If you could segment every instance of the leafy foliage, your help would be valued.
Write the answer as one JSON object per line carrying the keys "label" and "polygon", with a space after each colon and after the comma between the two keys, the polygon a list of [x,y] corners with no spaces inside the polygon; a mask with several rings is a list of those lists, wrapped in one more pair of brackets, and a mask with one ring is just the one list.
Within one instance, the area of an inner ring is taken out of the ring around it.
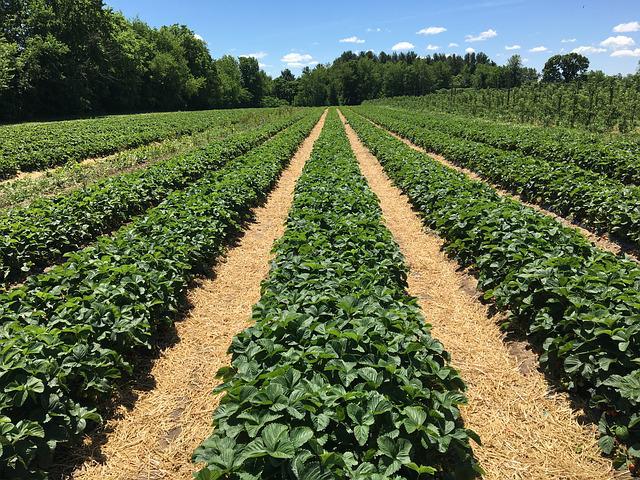
{"label": "leafy foliage", "polygon": [[406,193],[426,224],[446,240],[445,250],[463,266],[475,269],[486,298],[510,313],[505,326],[524,329],[541,350],[540,365],[569,389],[584,395],[595,412],[600,414],[601,445],[606,453],[615,452],[617,464],[629,459],[630,465],[640,461],[640,398],[638,389],[640,377],[640,268],[636,262],[597,249],[575,230],[563,227],[558,222],[515,201],[500,196],[491,188],[443,166],[428,156],[415,151],[348,109],[346,114],[352,127],[382,163],[389,176]]}
{"label": "leafy foliage", "polygon": [[[550,162],[556,162],[563,165],[572,163],[587,170],[602,173],[611,178],[629,184],[640,184],[640,165],[637,160],[640,153],[640,137],[591,133],[555,127],[543,127],[530,125],[501,123],[468,117],[432,112],[421,111],[411,108],[411,102],[403,101],[401,109],[405,115],[393,117],[406,120],[409,115],[413,122],[423,127],[437,130],[450,135],[485,144],[501,149],[542,158]],[[396,101],[389,100],[389,107],[396,106]]]}
{"label": "leafy foliage", "polygon": [[[528,81],[519,86],[488,84],[486,89],[470,88],[454,88],[427,95],[417,99],[411,97],[392,99],[399,102],[419,103],[421,107],[429,110],[528,123],[578,128],[602,132],[637,132],[640,122],[637,112],[640,107],[640,72],[625,76],[608,76],[600,71],[591,71],[576,81],[564,83]],[[383,99],[378,101],[385,104],[388,99]],[[407,92],[402,95],[413,95]]]}
{"label": "leafy foliage", "polygon": [[[404,136],[428,150],[441,154],[450,160],[479,174],[507,190],[519,195],[526,200],[537,203],[558,214],[569,218],[597,232],[607,232],[640,246],[640,186],[626,185],[575,165],[550,162],[541,158],[523,155],[514,151],[509,152],[476,142],[455,137],[440,131],[439,127],[431,128],[415,125],[414,115],[392,113],[388,109],[380,110],[365,109],[360,111],[391,130]],[[396,115],[400,115],[403,119],[396,119]]]}
{"label": "leafy foliage", "polygon": [[147,167],[155,163],[192,151],[233,134],[257,128],[264,124],[268,117],[274,117],[288,115],[287,108],[269,112],[257,112],[248,108],[244,114],[233,116],[223,124],[213,126],[203,131],[124,150],[108,156],[85,162],[72,162],[44,172],[40,175],[28,175],[5,182],[0,182],[0,209],[4,210],[27,206],[38,198],[58,196],[88,186],[112,176]]}
{"label": "leafy foliage", "polygon": [[382,224],[378,201],[362,177],[336,112],[331,111],[298,184],[285,235],[275,245],[276,258],[252,316],[256,324],[236,336],[231,344],[232,365],[219,371],[226,381],[217,390],[226,392],[214,416],[215,430],[196,452],[195,461],[207,463],[197,476],[199,480],[228,479],[468,479],[477,477],[480,471],[473,458],[469,441],[477,436],[462,426],[458,405],[464,402],[464,383],[448,362],[449,358],[442,345],[433,339],[414,299],[406,294],[406,265],[389,231]]}
{"label": "leafy foliage", "polygon": [[77,438],[89,423],[101,420],[94,408],[97,399],[109,394],[115,382],[131,370],[127,358],[139,347],[149,347],[158,328],[171,322],[176,311],[183,303],[188,282],[197,274],[206,270],[223,248],[225,242],[249,215],[251,207],[264,198],[297,147],[318,119],[320,111],[312,111],[300,121],[249,153],[230,162],[220,170],[209,172],[185,190],[173,192],[161,204],[112,236],[101,238],[95,245],[69,255],[67,262],[41,275],[30,277],[23,286],[0,295],[0,440],[0,478],[44,478],[57,444]]}
{"label": "leafy foliage", "polygon": [[[50,199],[40,199],[28,207],[10,210],[7,214],[0,216],[0,280],[4,283],[20,280],[35,270],[43,268],[66,252],[73,251],[95,239],[99,235],[114,230],[135,216],[156,205],[174,191],[185,187],[210,171],[220,168],[228,161],[248,151],[302,117],[304,113],[296,113],[282,118],[271,118],[268,114],[264,116],[266,124],[249,132],[244,132],[210,144],[192,152],[156,163],[148,168],[112,177],[82,189]],[[228,119],[231,115],[223,115]]]}
{"label": "leafy foliage", "polygon": [[0,126],[0,179],[9,178],[15,175],[18,170],[26,171],[39,170],[92,157],[104,156],[118,151],[178,136],[202,131],[229,122],[234,123],[239,115],[252,114],[252,110],[238,110],[233,112],[215,111],[181,112],[113,116],[100,118],[41,123],[29,123]]}

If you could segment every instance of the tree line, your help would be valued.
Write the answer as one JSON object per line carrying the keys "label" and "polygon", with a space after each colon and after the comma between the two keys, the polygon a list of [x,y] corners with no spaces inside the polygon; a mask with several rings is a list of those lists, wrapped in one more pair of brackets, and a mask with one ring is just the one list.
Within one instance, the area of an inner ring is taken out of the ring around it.
{"label": "tree line", "polygon": [[[293,103],[297,105],[358,104],[363,101],[383,97],[407,95],[411,96],[422,95],[453,87],[473,87],[477,88],[500,87],[514,87],[538,78],[535,69],[523,67],[520,57],[514,54],[505,65],[500,67],[484,53],[468,53],[463,56],[438,54],[419,57],[415,52],[387,54],[383,52],[375,55],[372,51],[356,53],[349,51],[344,53],[329,65],[319,65],[312,69],[306,67],[290,90],[297,92],[293,97]],[[282,81],[280,76],[276,81]]]}
{"label": "tree line", "polygon": [[153,28],[138,19],[131,20],[105,6],[103,0],[0,0],[0,114],[3,120],[119,112],[261,106],[270,79],[259,67],[256,59],[225,56],[216,60],[212,58],[205,42],[186,26],[176,25]]}
{"label": "tree line", "polygon": [[[205,42],[185,25],[175,25],[153,28],[139,19],[130,20],[105,5],[103,0],[0,0],[0,120],[5,121],[112,113],[170,110],[275,106],[287,104],[302,106],[349,104],[390,96],[420,96],[442,91],[504,89],[508,92],[517,87],[541,83],[562,84],[588,81],[589,59],[578,54],[555,55],[548,60],[540,75],[535,69],[524,67],[520,55],[514,55],[503,65],[498,65],[483,52],[460,55],[437,54],[420,57],[414,52],[400,53],[344,52],[332,62],[304,69],[298,77],[286,68],[275,79],[263,72],[255,58],[225,56],[214,60]],[[507,104],[512,97],[507,92]]]}

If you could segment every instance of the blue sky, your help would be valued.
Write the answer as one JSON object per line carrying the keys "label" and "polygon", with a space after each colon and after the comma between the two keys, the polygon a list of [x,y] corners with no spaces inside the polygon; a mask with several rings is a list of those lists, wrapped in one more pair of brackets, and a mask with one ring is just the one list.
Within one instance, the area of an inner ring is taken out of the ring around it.
{"label": "blue sky", "polygon": [[345,50],[368,50],[389,52],[410,49],[421,55],[437,52],[463,54],[468,49],[485,52],[500,65],[513,53],[521,54],[527,65],[540,69],[551,54],[569,52],[575,49],[589,57],[592,69],[600,69],[610,74],[635,72],[640,58],[640,0],[392,0],[353,0],[279,1],[237,0],[233,1],[203,0],[106,0],[107,4],[131,18],[137,16],[154,26],[176,23],[186,24],[206,41],[213,56],[217,58],[225,54],[256,56],[265,71],[272,75],[278,75],[281,69],[288,67],[297,74],[304,65],[329,62]]}

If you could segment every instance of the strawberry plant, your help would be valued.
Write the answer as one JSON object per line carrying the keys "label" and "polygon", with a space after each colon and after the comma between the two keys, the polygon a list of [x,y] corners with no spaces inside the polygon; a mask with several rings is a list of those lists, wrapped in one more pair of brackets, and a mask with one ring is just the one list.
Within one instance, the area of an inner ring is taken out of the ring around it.
{"label": "strawberry plant", "polygon": [[411,123],[469,140],[486,144],[502,150],[516,151],[524,155],[530,155],[561,164],[573,164],[628,184],[640,184],[640,165],[637,160],[640,153],[640,145],[635,137],[617,135],[589,133],[555,127],[546,127],[518,124],[498,123],[482,119],[417,110],[405,102],[400,109],[393,108],[395,103],[391,99],[389,108],[381,109],[399,119],[410,119]]}
{"label": "strawberry plant", "polygon": [[25,123],[13,125],[0,126],[0,179],[10,178],[20,170],[25,171],[39,170],[91,157],[103,156],[122,150],[177,136],[203,131],[214,125],[230,123],[241,121],[243,116],[256,114],[255,108],[230,111],[203,111],[118,115],[87,119],[52,122]]}
{"label": "strawberry plant", "polygon": [[440,154],[452,162],[476,172],[490,181],[530,202],[539,204],[545,208],[597,232],[607,232],[640,248],[640,186],[626,185],[575,165],[559,163],[502,150],[483,144],[455,137],[438,130],[415,125],[414,115],[405,116],[400,121],[387,109],[359,109],[362,113],[389,129],[408,138],[421,147]]}
{"label": "strawberry plant", "polygon": [[300,119],[303,115],[299,113],[269,121],[260,128],[230,136],[189,153],[158,162],[144,169],[111,177],[66,195],[40,199],[25,208],[12,209],[0,217],[0,281],[5,284],[23,279],[29,274],[47,266],[67,252],[75,250],[94,240],[98,235],[110,232],[161,201],[174,191],[185,187],[208,172],[219,168],[231,159],[245,153],[289,125]]}
{"label": "strawberry plant", "polygon": [[263,199],[298,146],[318,120],[321,111],[313,109],[301,120],[250,152],[231,161],[221,169],[207,173],[187,188],[170,194],[162,203],[111,236],[101,238],[96,244],[69,255],[67,261],[45,273],[28,278],[24,285],[0,295],[0,446],[0,478],[44,478],[58,443],[78,439],[89,423],[100,422],[95,401],[108,395],[116,382],[131,370],[129,360],[137,348],[149,347],[158,328],[171,322],[178,308],[185,303],[184,293],[194,276],[207,270],[224,247],[225,243],[250,215],[250,208]]}
{"label": "strawberry plant", "polygon": [[378,158],[391,178],[408,196],[416,209],[422,214],[425,223],[446,240],[445,250],[463,266],[472,268],[477,274],[486,298],[510,314],[504,326],[524,330],[539,350],[541,366],[564,387],[586,398],[593,414],[599,416],[600,445],[605,453],[614,455],[616,465],[626,462],[634,469],[640,460],[640,304],[640,266],[630,259],[599,250],[575,230],[564,227],[556,221],[513,200],[500,196],[490,187],[442,165],[427,155],[415,151],[350,110],[345,115],[362,140]]}
{"label": "strawberry plant", "polygon": [[452,367],[442,345],[432,337],[415,299],[406,294],[406,265],[389,231],[382,225],[379,203],[362,177],[337,113],[332,109],[298,183],[285,234],[275,245],[276,257],[253,314],[255,324],[235,337],[230,348],[233,363],[219,372],[225,382],[217,389],[226,393],[214,415],[214,432],[195,453],[194,459],[207,465],[196,475],[199,480],[228,479],[408,479],[431,478],[458,480],[476,478],[481,473],[471,451],[470,439],[478,440],[475,434],[463,426],[458,406],[465,401],[463,381]]}

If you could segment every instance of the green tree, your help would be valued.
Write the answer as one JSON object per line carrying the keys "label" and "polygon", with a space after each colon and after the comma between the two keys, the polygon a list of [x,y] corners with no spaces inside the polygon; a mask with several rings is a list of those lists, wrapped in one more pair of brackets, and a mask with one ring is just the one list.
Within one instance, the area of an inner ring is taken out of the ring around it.
{"label": "green tree", "polygon": [[554,55],[548,59],[543,68],[542,77],[542,81],[547,83],[568,82],[575,80],[583,76],[589,66],[589,61],[587,57],[576,53],[571,53],[563,55]]}
{"label": "green tree", "polygon": [[523,76],[522,60],[520,55],[516,54],[511,56],[508,60],[506,65],[507,75],[507,87],[512,88],[518,86],[522,84]]}
{"label": "green tree", "polygon": [[246,106],[256,107],[260,105],[261,100],[264,95],[265,87],[263,78],[260,74],[260,69],[257,59],[252,57],[240,57],[239,62],[240,78],[243,89],[248,93]]}
{"label": "green tree", "polygon": [[560,67],[562,71],[562,75],[565,82],[569,82],[577,79],[583,76],[589,67],[590,63],[586,56],[574,52],[561,56],[560,63]]}
{"label": "green tree", "polygon": [[231,56],[226,55],[216,61],[216,68],[218,72],[220,83],[220,97],[217,106],[226,108],[233,107],[238,107],[248,102],[249,98],[249,94],[242,86],[240,69],[238,60]]}
{"label": "green tree", "polygon": [[289,104],[293,104],[298,88],[297,80],[293,74],[288,68],[281,71],[280,76],[273,80],[273,94],[278,98],[284,100]]}

